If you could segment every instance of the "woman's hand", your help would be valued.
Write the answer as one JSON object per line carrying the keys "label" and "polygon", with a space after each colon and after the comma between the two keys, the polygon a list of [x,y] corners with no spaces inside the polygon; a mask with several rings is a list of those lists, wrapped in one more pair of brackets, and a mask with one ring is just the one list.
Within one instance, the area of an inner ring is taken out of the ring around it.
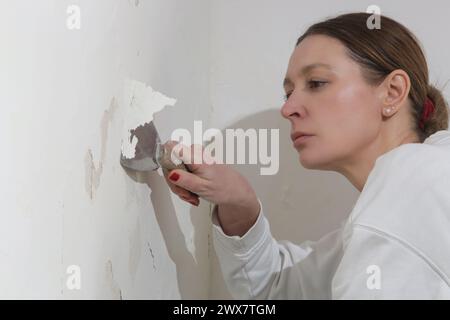
{"label": "woman's hand", "polygon": [[[191,172],[177,169],[169,171],[163,170],[167,182],[172,191],[184,200],[197,205],[200,197],[215,204],[222,205],[244,204],[249,202],[256,196],[252,188],[246,179],[237,172],[228,166],[223,164],[216,164],[213,160],[203,153],[203,148],[198,145],[185,146],[174,141],[168,141],[166,146],[176,157],[183,161]],[[197,164],[193,163],[195,160],[202,163]]]}
{"label": "woman's hand", "polygon": [[259,203],[256,195],[253,189],[247,180],[240,174],[225,164],[217,164],[203,152],[203,147],[198,145],[185,146],[174,141],[170,141],[165,144],[172,154],[185,163],[190,172],[178,169],[168,171],[163,169],[164,175],[171,190],[182,199],[196,206],[199,206],[199,197],[218,205],[219,209],[219,219],[223,228],[240,233],[253,224],[260,211]]}

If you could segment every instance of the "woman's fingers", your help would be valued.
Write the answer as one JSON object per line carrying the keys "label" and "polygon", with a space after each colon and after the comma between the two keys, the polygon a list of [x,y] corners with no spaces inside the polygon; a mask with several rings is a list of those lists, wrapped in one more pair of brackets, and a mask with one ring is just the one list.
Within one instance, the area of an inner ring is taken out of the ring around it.
{"label": "woman's fingers", "polygon": [[173,192],[181,199],[192,204],[193,205],[198,206],[199,202],[199,197],[196,195],[192,193],[187,190],[180,187],[171,183],[169,183],[169,186],[172,191]]}
{"label": "woman's fingers", "polygon": [[174,193],[183,198],[189,199],[193,199],[197,196],[195,196],[190,192],[187,190],[180,187],[176,185],[172,184],[172,188],[171,188]]}
{"label": "woman's fingers", "polygon": [[182,144],[171,141],[166,143],[166,151],[170,151],[171,162],[176,163],[182,161],[190,171],[175,169],[163,172],[167,181],[173,192],[180,196],[184,200],[189,202],[194,205],[199,203],[199,197],[216,204],[233,203],[241,203],[242,199],[246,200],[246,192],[251,189],[246,180],[230,168],[222,164],[215,163],[214,161],[208,162],[214,159],[202,153],[204,149],[202,145],[190,145],[189,147]]}
{"label": "woman's fingers", "polygon": [[168,141],[166,145],[171,154],[172,162],[177,163],[177,161],[182,161],[187,167],[191,172],[196,172],[204,161],[203,156],[203,151],[204,149],[202,145],[195,145],[187,146],[181,143],[174,141]]}
{"label": "woman's fingers", "polygon": [[201,195],[204,191],[206,189],[206,185],[207,181],[199,177],[192,173],[180,169],[176,169],[169,172],[168,177],[171,183],[182,188],[192,192],[196,194]]}
{"label": "woman's fingers", "polygon": [[172,192],[179,196],[179,198],[193,205],[198,206],[199,204],[199,199],[198,195],[194,194],[194,193],[179,186],[173,183],[168,177],[171,172],[168,171],[163,169],[164,176],[168,185]]}
{"label": "woman's fingers", "polygon": [[191,204],[191,205],[198,206],[199,204],[199,198],[195,199],[191,197],[192,198],[188,198],[181,196],[179,196],[179,198]]}

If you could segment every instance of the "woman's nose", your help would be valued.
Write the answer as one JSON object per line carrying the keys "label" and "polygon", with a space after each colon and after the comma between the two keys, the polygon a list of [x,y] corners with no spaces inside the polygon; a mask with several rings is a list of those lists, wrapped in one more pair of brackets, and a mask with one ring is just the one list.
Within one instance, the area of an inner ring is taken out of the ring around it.
{"label": "woman's nose", "polygon": [[298,104],[293,101],[292,97],[288,99],[287,100],[282,106],[280,111],[282,116],[287,119],[291,118],[293,116],[299,116],[299,113],[298,108],[299,110]]}

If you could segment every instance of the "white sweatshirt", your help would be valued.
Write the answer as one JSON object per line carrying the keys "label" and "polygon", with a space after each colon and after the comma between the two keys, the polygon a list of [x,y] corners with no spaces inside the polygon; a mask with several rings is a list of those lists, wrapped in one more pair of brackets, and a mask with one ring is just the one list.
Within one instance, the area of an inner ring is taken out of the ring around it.
{"label": "white sweatshirt", "polygon": [[307,241],[299,245],[286,241],[278,241],[273,238],[262,205],[257,221],[244,236],[227,236],[222,229],[217,218],[217,205],[213,211],[213,242],[225,282],[233,298],[238,299],[450,299],[450,131],[442,130],[430,136],[422,143],[404,144],[378,157],[362,191],[351,213],[339,228],[315,242]]}

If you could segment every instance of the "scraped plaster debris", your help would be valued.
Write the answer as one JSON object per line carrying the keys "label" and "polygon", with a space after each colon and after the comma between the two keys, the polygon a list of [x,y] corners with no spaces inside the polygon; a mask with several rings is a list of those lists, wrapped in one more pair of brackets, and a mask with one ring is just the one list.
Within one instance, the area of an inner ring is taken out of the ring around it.
{"label": "scraped plaster debris", "polygon": [[146,123],[150,123],[153,119],[154,114],[160,111],[166,106],[173,106],[177,100],[166,96],[163,94],[154,90],[149,86],[142,82],[127,79],[125,83],[124,97],[125,101],[124,105],[128,107],[127,113],[125,117],[122,138],[121,152],[124,158],[132,159],[135,155],[135,148],[138,142],[138,138],[131,133],[131,131]]}

